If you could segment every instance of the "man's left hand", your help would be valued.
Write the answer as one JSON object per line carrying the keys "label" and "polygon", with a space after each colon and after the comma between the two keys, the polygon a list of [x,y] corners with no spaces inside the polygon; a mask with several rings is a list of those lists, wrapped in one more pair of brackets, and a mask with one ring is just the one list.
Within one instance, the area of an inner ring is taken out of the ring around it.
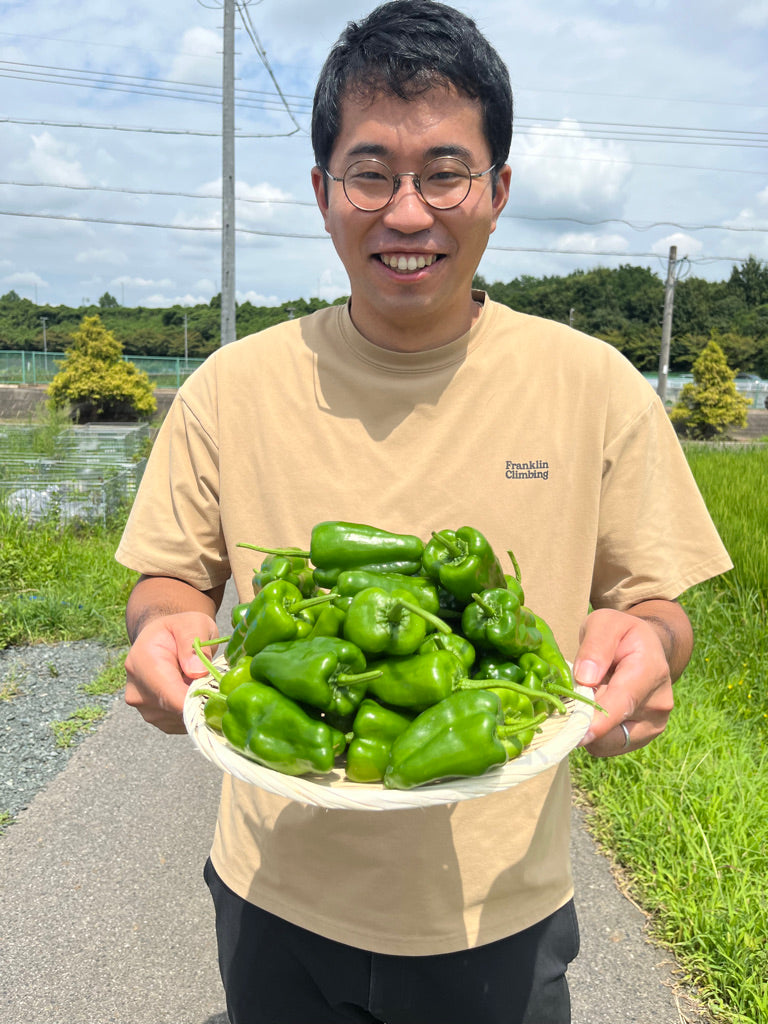
{"label": "man's left hand", "polygon": [[581,744],[594,756],[615,756],[647,745],[664,730],[674,705],[672,686],[687,664],[693,648],[693,635],[687,615],[677,602],[651,599],[634,606],[625,612],[603,609],[592,612],[582,624],[579,649],[574,660],[573,674],[576,682],[594,689],[594,698],[608,714],[596,711],[589,729]]}

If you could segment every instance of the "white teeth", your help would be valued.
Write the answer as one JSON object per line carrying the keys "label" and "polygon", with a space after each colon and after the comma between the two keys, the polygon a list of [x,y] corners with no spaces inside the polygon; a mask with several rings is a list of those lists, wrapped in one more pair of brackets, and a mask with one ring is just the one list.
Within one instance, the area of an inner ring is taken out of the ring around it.
{"label": "white teeth", "polygon": [[381,260],[388,266],[393,269],[403,272],[407,271],[411,272],[431,265],[435,262],[436,256],[432,255],[427,256],[419,255],[420,256],[412,255],[409,256],[401,255],[399,256],[380,256]]}

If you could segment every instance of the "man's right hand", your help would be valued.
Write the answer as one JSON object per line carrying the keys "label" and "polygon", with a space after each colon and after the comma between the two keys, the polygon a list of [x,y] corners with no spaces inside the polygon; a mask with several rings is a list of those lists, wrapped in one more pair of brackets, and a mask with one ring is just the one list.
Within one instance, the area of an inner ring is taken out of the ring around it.
{"label": "man's right hand", "polygon": [[[198,638],[203,642],[218,636],[215,616],[224,594],[224,585],[204,593],[180,580],[164,577],[142,576],[129,597],[126,615],[127,630],[133,642],[125,661],[127,680],[125,699],[130,706],[135,707],[146,721],[167,733],[185,733],[182,715],[184,701],[190,682],[206,675],[207,671],[193,650],[193,641]],[[214,650],[207,649],[206,654],[213,656]]]}
{"label": "man's right hand", "polygon": [[130,649],[125,662],[127,681],[125,696],[126,703],[136,708],[147,722],[167,733],[185,733],[182,711],[188,687],[192,681],[206,675],[207,671],[193,650],[192,644],[195,637],[204,640],[214,638],[217,634],[216,622],[205,613],[192,611],[169,615],[154,619],[143,628]]}

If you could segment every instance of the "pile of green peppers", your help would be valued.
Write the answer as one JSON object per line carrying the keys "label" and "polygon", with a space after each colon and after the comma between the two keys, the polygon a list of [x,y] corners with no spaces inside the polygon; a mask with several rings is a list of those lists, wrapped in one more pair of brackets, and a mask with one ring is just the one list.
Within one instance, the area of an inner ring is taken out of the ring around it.
{"label": "pile of green peppers", "polygon": [[[348,780],[404,790],[441,780],[479,775],[522,754],[549,715],[566,713],[564,697],[594,703],[574,690],[571,672],[548,625],[526,606],[518,564],[509,551],[515,575],[507,575],[485,536],[473,527],[436,531],[427,541],[363,524],[327,520],[313,527],[308,550],[239,545],[266,555],[253,577],[254,598],[233,608],[231,636],[193,646],[219,688],[203,688],[205,724],[223,735],[233,748],[262,765],[289,775],[327,774],[342,764]],[[217,669],[202,648],[225,642],[226,670]]]}

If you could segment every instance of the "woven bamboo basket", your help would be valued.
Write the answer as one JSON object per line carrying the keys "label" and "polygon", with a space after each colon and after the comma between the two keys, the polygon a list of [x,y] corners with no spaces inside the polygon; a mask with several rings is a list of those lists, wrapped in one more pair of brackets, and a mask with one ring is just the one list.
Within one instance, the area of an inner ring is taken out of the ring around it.
{"label": "woven bamboo basket", "polygon": [[[490,795],[522,783],[559,764],[581,741],[592,719],[592,708],[579,701],[565,698],[566,714],[555,714],[545,721],[531,744],[521,756],[480,776],[448,780],[405,791],[385,789],[382,784],[356,784],[345,777],[343,757],[332,772],[326,775],[288,776],[258,764],[231,746],[225,738],[207,726],[204,716],[204,707],[209,694],[217,691],[216,682],[210,675],[191,684],[184,706],[184,720],[187,731],[199,752],[224,772],[276,795],[305,804],[336,810],[386,811],[448,804]],[[592,696],[591,689],[577,687],[582,694]],[[226,669],[224,659],[216,659],[216,664]]]}

